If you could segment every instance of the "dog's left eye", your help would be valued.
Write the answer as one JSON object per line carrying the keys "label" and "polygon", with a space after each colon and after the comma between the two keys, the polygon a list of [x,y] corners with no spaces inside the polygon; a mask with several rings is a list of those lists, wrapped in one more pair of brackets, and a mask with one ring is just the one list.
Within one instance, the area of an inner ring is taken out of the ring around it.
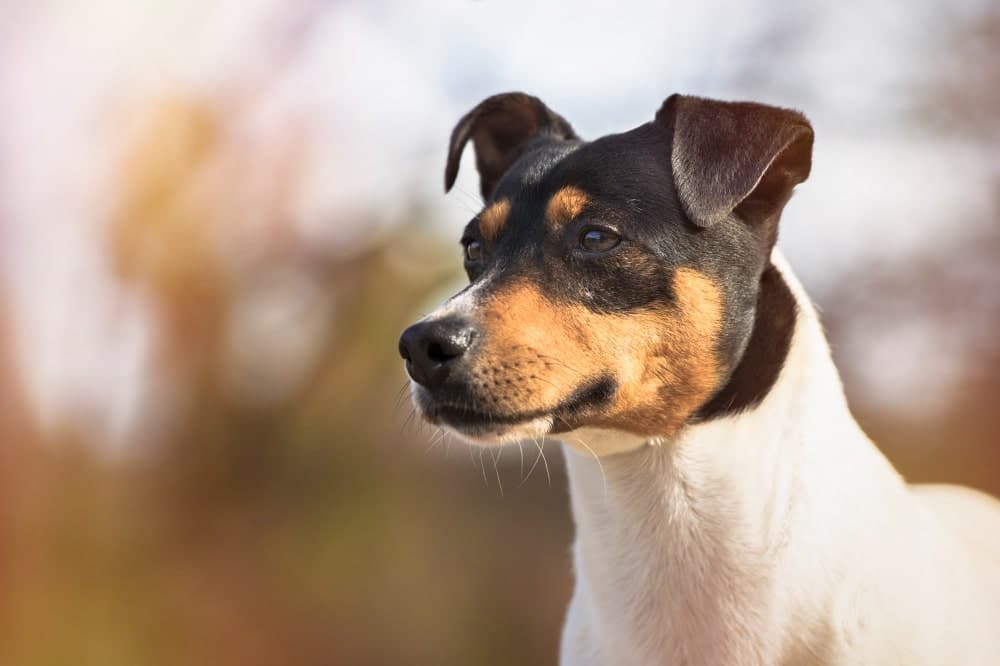
{"label": "dog's left eye", "polygon": [[590,228],[584,230],[581,234],[579,240],[580,247],[587,252],[605,252],[614,248],[620,243],[621,239],[620,235],[609,229],[597,228]]}
{"label": "dog's left eye", "polygon": [[463,243],[464,252],[466,261],[472,263],[478,262],[482,257],[482,249],[479,241],[473,240],[469,240]]}

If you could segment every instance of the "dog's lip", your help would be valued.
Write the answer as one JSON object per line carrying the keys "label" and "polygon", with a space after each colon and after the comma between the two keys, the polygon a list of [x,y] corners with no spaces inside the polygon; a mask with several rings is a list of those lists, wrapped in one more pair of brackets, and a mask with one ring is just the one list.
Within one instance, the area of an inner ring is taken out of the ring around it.
{"label": "dog's lip", "polygon": [[426,414],[435,421],[440,421],[453,426],[491,426],[512,426],[528,422],[535,419],[543,417],[549,414],[550,410],[542,410],[517,414],[496,414],[489,412],[477,410],[464,405],[444,404],[436,404],[426,410]]}
{"label": "dog's lip", "polygon": [[460,429],[469,429],[479,431],[493,427],[507,428],[524,424],[543,418],[550,418],[553,429],[565,430],[575,415],[587,408],[609,401],[615,392],[615,382],[607,377],[601,377],[585,384],[576,390],[567,398],[552,408],[516,413],[496,413],[481,409],[467,403],[457,403],[449,401],[438,401],[428,394],[424,394],[429,404],[421,404],[421,410],[426,418],[433,423],[440,423]]}
{"label": "dog's lip", "polygon": [[448,425],[460,430],[464,429],[478,431],[492,427],[509,428],[549,415],[552,410],[533,410],[529,412],[511,413],[496,413],[479,407],[466,401],[459,402],[438,399],[423,390],[421,398],[416,401],[424,417],[432,423]]}

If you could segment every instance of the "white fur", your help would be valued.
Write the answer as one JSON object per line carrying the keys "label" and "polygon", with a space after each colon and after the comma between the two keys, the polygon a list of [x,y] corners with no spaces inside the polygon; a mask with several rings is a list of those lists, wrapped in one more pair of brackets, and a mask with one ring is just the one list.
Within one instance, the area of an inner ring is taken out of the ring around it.
{"label": "white fur", "polygon": [[909,488],[856,424],[848,409],[817,316],[777,251],[774,258],[799,301],[800,313],[786,365],[771,392],[758,407],[741,415],[690,426],[672,441],[644,443],[623,434],[586,430],[564,437],[577,534],[574,555],[577,582],[562,640],[561,663],[565,666],[843,664],[933,666],[1000,664],[1000,502],[972,491],[945,487]]}

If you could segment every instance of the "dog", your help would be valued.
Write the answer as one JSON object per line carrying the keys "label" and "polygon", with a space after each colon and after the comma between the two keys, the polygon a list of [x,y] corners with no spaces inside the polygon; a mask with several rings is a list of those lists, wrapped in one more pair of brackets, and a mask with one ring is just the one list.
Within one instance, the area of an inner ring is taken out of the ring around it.
{"label": "dog", "polygon": [[487,98],[461,119],[451,135],[445,175],[446,192],[454,185],[465,144],[472,140],[485,208],[465,227],[461,244],[469,285],[401,335],[399,347],[421,417],[483,445],[546,437],[563,441],[577,535],[573,550],[576,583],[559,649],[563,665],[1000,665],[1000,501],[960,486],[908,486],[857,425],[850,413],[815,310],[776,245],[779,218],[793,191],[810,173],[814,132],[802,113],[762,104],[726,102],[675,94],[666,99],[652,120],[630,131],[584,142],[567,121],[533,96],[511,92]]}

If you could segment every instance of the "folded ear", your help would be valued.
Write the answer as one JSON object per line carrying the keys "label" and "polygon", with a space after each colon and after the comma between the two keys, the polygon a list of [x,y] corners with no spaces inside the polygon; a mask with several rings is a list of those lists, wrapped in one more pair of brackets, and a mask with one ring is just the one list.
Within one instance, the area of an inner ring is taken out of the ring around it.
{"label": "folded ear", "polygon": [[546,107],[538,98],[522,93],[504,93],[487,98],[462,118],[452,132],[445,175],[445,191],[449,191],[454,184],[458,173],[461,155],[468,140],[472,138],[475,148],[477,169],[480,175],[480,190],[484,199],[488,199],[503,175],[523,153],[528,143],[536,137],[545,136],[569,140],[578,138],[567,121]]}
{"label": "folded ear", "polygon": [[671,162],[676,189],[686,213],[693,223],[705,227],[715,224],[733,213],[752,224],[775,224],[795,185],[805,180],[810,173],[813,132],[808,120],[799,112],[755,103],[730,103],[674,94],[666,100],[656,115],[656,122],[672,130]]}

